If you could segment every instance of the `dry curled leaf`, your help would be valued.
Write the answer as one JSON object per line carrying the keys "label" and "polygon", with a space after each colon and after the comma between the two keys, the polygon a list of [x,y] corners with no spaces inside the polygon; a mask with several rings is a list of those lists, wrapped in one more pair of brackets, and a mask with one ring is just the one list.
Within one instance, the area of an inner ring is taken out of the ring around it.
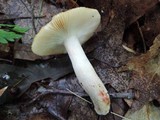
{"label": "dry curled leaf", "polygon": [[122,120],[158,120],[160,117],[160,113],[159,115],[160,109],[159,108],[154,106],[155,105],[149,104],[146,105],[141,109],[135,112],[134,112],[130,110],[126,113],[125,117],[126,118]]}
{"label": "dry curled leaf", "polygon": [[160,83],[160,46],[160,35],[158,35],[155,39],[153,44],[150,48],[150,50],[146,53],[139,56],[133,57],[135,58],[130,59],[127,65],[130,70],[132,70],[132,80],[130,83],[130,88],[132,88],[138,91],[139,93],[139,97],[134,101],[132,106],[137,109],[138,108],[142,106],[149,101],[155,99],[160,101],[160,87],[159,89]]}

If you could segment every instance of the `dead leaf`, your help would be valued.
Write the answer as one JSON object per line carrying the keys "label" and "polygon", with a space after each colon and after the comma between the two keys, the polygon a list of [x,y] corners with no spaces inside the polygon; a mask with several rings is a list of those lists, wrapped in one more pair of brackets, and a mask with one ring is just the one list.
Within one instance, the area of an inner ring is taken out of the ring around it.
{"label": "dead leaf", "polygon": [[4,45],[0,44],[0,56],[1,58],[5,58],[11,54],[10,51],[10,46],[8,45]]}
{"label": "dead leaf", "polygon": [[160,24],[160,9],[159,4],[157,5],[150,10],[149,9],[148,13],[146,13],[144,17],[145,21],[144,20],[144,25],[141,26],[141,27],[145,41],[146,41],[146,45],[149,46],[151,46],[153,43],[153,41],[155,38],[160,32],[160,26],[159,28]]}
{"label": "dead leaf", "polygon": [[37,113],[39,114],[34,114],[30,116],[28,116],[30,117],[26,119],[28,120],[54,120],[52,116],[50,115],[48,114],[50,113]]}
{"label": "dead leaf", "polygon": [[132,107],[135,109],[139,108],[145,104],[149,101],[154,99],[156,100],[160,100],[160,90],[159,88],[160,84],[159,80],[160,80],[160,59],[160,35],[158,35],[155,39],[153,44],[150,48],[150,50],[146,53],[139,56],[134,57],[131,59],[129,61],[127,65],[130,71],[131,69],[132,71],[132,79],[130,83],[130,87],[128,87],[138,91],[139,93],[139,97],[133,103]]}
{"label": "dead leaf", "polygon": [[74,8],[80,6],[76,3],[78,2],[74,0],[56,0],[56,2],[54,3],[59,4],[61,5],[61,3],[63,7],[64,6],[68,9]]}
{"label": "dead leaf", "polygon": [[42,57],[35,54],[31,51],[31,44],[29,44],[25,43],[27,44],[21,44],[17,42],[16,42],[14,46],[14,59],[26,60],[33,61],[39,59],[48,59],[49,57],[50,56]]}
{"label": "dead leaf", "polygon": [[155,38],[160,32],[160,27],[159,29],[160,23],[159,21],[160,17],[160,10],[159,5],[157,5],[152,8],[146,13],[142,16],[134,23],[129,26],[125,31],[123,39],[124,42],[127,43],[127,47],[128,47],[135,50],[138,53],[146,52],[147,48],[148,50],[151,45],[152,45]]}
{"label": "dead leaf", "polygon": [[[0,64],[0,86],[2,87],[7,85],[10,86],[5,93],[0,98],[0,104],[2,104],[6,102],[11,101],[22,95],[31,85],[33,83],[37,81],[49,78],[53,78],[55,80],[71,72],[72,70],[69,59],[63,58],[60,59],[52,60],[46,62],[34,63],[30,63],[32,62],[26,63],[26,61],[22,64],[21,62],[21,68],[20,66],[19,66],[4,64]],[[9,79],[7,79],[2,76],[7,75],[9,76]],[[23,65],[27,66],[25,67],[27,68],[23,67],[22,66]]]}
{"label": "dead leaf", "polygon": [[95,66],[95,70],[96,70],[98,75],[99,75],[101,79],[104,83],[104,84],[108,84],[112,86],[115,90],[119,92],[122,91],[126,90],[128,87],[129,82],[128,79],[128,74],[124,72],[125,73],[118,73],[118,72],[115,67],[114,69],[113,67],[108,65],[109,64],[100,63],[98,62]]}
{"label": "dead leaf", "polygon": [[144,0],[146,1],[140,0],[133,1],[123,0],[118,0],[114,1],[110,0],[80,0],[84,5],[85,6],[94,8],[98,9],[101,13],[102,17],[102,28],[107,27],[106,25],[111,22],[113,18],[119,16],[117,15],[121,14],[119,19],[124,19],[123,23],[124,21],[127,27],[128,26],[136,21],[142,16],[150,9],[156,5],[159,1],[157,0]]}
{"label": "dead leaf", "polygon": [[147,0],[143,1],[145,0],[141,0],[131,1],[125,0],[126,2],[126,17],[125,22],[126,20],[126,26],[127,26],[135,22],[136,21],[142,16],[146,13],[153,7],[157,4],[158,4],[159,1],[157,0]]}
{"label": "dead leaf", "polygon": [[154,106],[153,104],[147,104],[143,106],[144,107],[139,110],[134,112],[130,110],[127,112],[125,116],[126,118],[122,120],[159,120],[160,116],[160,113],[159,115],[160,109],[159,108]]}

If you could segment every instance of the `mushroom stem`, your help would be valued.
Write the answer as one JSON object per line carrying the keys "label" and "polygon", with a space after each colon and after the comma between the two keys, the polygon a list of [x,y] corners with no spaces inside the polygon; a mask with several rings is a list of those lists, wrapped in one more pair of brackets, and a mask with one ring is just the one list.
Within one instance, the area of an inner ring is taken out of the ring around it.
{"label": "mushroom stem", "polygon": [[83,88],[90,97],[94,105],[95,111],[100,115],[105,115],[109,112],[110,106],[110,99],[107,91],[104,85],[98,76],[95,71],[84,52],[79,41],[76,36],[72,36],[64,42],[64,45],[69,55],[70,59],[71,60],[74,71],[79,81],[79,82]]}

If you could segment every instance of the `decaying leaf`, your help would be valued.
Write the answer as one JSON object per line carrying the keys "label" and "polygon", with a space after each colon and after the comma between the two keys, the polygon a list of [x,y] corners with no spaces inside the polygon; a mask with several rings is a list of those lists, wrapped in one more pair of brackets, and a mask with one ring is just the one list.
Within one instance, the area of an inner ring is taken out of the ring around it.
{"label": "decaying leaf", "polygon": [[[42,58],[42,57],[35,54],[31,51],[31,45],[29,44],[24,44],[26,45],[16,42],[14,45],[14,59],[26,60],[33,61],[38,59],[42,59]],[[43,59],[45,59],[49,58],[47,55],[45,58],[44,56]]]}
{"label": "decaying leaf", "polygon": [[160,33],[160,26],[159,28],[160,24],[160,8],[158,3],[156,6],[152,8],[149,12],[145,14],[145,24],[142,26],[141,27],[145,41],[146,41],[146,45],[148,46],[152,46],[150,45],[154,42],[152,42],[156,36]]}
{"label": "decaying leaf", "polygon": [[69,9],[70,8],[74,8],[79,6],[76,1],[72,0],[56,0],[55,4],[56,3],[57,4],[61,4],[65,6],[65,7]]}
{"label": "decaying leaf", "polygon": [[[125,19],[126,26],[130,25],[131,24],[137,20],[139,18],[145,14],[150,9],[158,3],[158,0],[138,0],[134,1],[122,0],[115,0],[117,1],[109,0],[80,0],[85,6],[92,7],[97,9],[101,12],[102,18],[102,22],[103,28],[110,22],[111,22],[114,17],[117,17],[117,14],[121,14],[119,20],[121,19]],[[126,13],[123,13],[124,12]]]}
{"label": "decaying leaf", "polygon": [[130,110],[127,112],[125,116],[126,118],[122,120],[159,120],[160,116],[159,112],[160,114],[160,110],[157,106],[156,108],[153,104],[147,104],[143,106],[144,107],[139,110],[134,112]]}
{"label": "decaying leaf", "polygon": [[[16,98],[21,96],[30,86],[33,83],[37,81],[49,78],[53,78],[53,80],[55,80],[71,72],[72,70],[69,59],[65,59],[60,58],[62,59],[51,60],[38,63],[24,63],[22,64],[27,66],[26,67],[4,64],[0,64],[0,87],[2,87],[8,85],[9,87],[6,91],[1,97],[0,95],[0,105],[4,103],[9,102]],[[5,77],[6,75],[7,77],[7,78]]]}
{"label": "decaying leaf", "polygon": [[158,35],[155,39],[153,44],[150,48],[150,50],[146,53],[139,56],[134,57],[131,59],[129,61],[127,65],[129,69],[133,71],[132,74],[132,79],[130,83],[130,88],[132,88],[138,91],[139,93],[139,97],[133,103],[133,108],[138,108],[141,106],[142,106],[150,100],[156,99],[156,100],[160,101],[160,87],[159,89],[160,83],[160,35]]}

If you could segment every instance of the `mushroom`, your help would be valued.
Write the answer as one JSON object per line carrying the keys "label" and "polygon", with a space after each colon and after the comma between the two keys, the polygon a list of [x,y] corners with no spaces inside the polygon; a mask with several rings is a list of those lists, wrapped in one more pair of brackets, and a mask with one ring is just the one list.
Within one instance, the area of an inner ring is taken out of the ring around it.
{"label": "mushroom", "polygon": [[36,54],[42,56],[57,54],[61,54],[68,53],[75,73],[78,79],[78,80],[82,87],[90,97],[94,105],[94,108],[98,115],[105,115],[109,112],[110,106],[110,99],[107,91],[104,85],[96,73],[94,69],[85,54],[81,46],[81,44],[82,44],[88,40],[94,33],[94,32],[97,28],[100,22],[100,16],[99,12],[95,9],[88,8],[84,7],[78,7],[58,14],[54,16],[50,22],[43,27],[41,29],[37,35],[36,35],[32,44],[32,51]]}

